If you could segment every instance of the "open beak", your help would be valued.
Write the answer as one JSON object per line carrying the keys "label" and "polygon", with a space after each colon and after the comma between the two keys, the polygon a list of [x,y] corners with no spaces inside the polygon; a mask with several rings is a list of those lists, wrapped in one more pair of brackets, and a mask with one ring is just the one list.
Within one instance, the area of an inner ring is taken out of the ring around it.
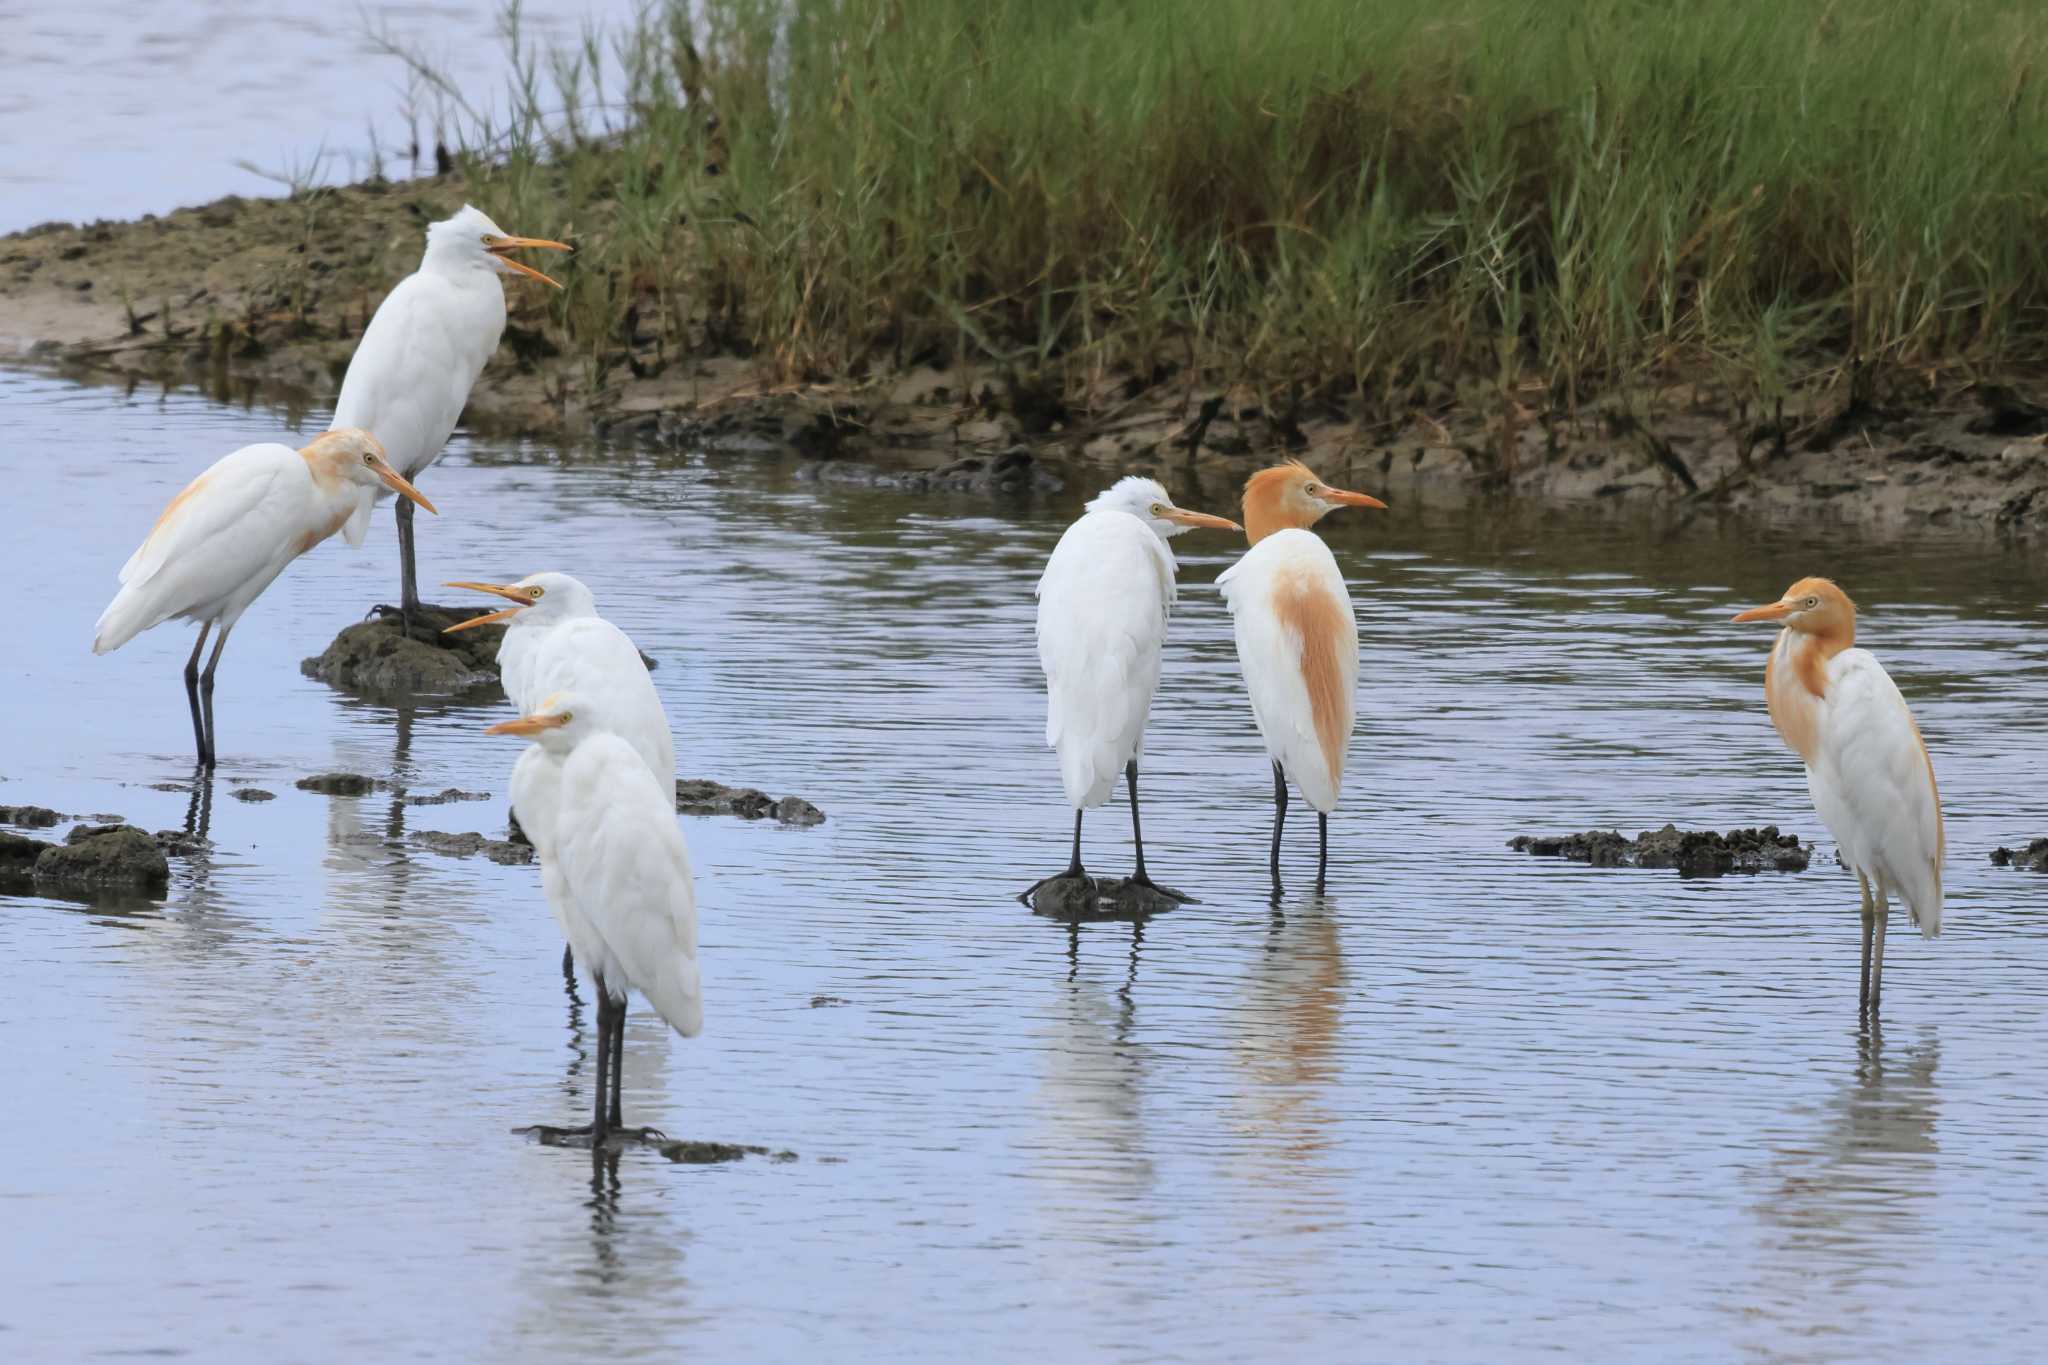
{"label": "open beak", "polygon": [[444,582],[444,586],[468,589],[492,594],[509,599],[516,605],[464,620],[445,628],[443,633],[453,633],[486,625],[506,622],[531,603],[530,599],[514,585],[503,585],[472,581]]}
{"label": "open beak", "polygon": [[1165,519],[1186,527],[1238,531],[1242,529],[1237,523],[1224,518],[1175,507],[1168,507],[1162,512]]}
{"label": "open beak", "polygon": [[1731,618],[1734,623],[1780,620],[1790,614],[1795,608],[1790,602],[1780,601],[1756,607],[1742,612]]}
{"label": "open beak", "polygon": [[1388,506],[1382,501],[1367,494],[1331,488],[1323,490],[1322,495],[1325,499],[1342,505],[1385,510]]}
{"label": "open beak", "polygon": [[377,476],[397,493],[411,501],[430,513],[439,515],[434,505],[407,480],[387,464],[380,461],[376,469]]}
{"label": "open beak", "polygon": [[538,280],[558,289],[562,288],[561,284],[540,271],[511,258],[509,253],[517,249],[532,248],[571,252],[573,248],[559,241],[512,236],[492,238],[486,245],[486,250],[499,259],[509,268],[522,275]]}
{"label": "open beak", "polygon": [[495,724],[487,728],[484,733],[488,735],[510,735],[530,737],[552,728],[557,728],[565,722],[561,716],[529,715]]}
{"label": "open beak", "polygon": [[504,585],[473,581],[449,581],[442,586],[479,591],[496,595],[524,605],[529,601],[528,596],[514,585]]}

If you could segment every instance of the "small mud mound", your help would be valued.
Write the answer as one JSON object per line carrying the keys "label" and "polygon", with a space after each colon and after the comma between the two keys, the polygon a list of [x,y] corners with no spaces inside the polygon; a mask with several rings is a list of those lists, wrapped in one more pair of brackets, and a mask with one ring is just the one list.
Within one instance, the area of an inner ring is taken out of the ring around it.
{"label": "small mud mound", "polygon": [[1168,911],[1192,900],[1174,890],[1117,878],[1083,877],[1059,876],[1037,884],[1021,897],[1036,914],[1069,921],[1133,921]]}
{"label": "small mud mound", "polygon": [[403,794],[401,800],[408,805],[432,805],[489,800],[490,793],[470,792],[450,787],[437,793]]}
{"label": "small mud mound", "polygon": [[341,689],[376,698],[461,695],[498,686],[496,655],[502,633],[494,628],[444,635],[446,627],[489,612],[491,607],[451,607],[423,605],[417,613],[409,636],[394,612],[347,626],[321,655],[301,661],[301,673]]}
{"label": "small mud mound", "polygon": [[774,1150],[755,1144],[733,1144],[699,1140],[686,1140],[659,1144],[657,1148],[661,1155],[678,1164],[711,1164],[741,1160],[749,1155],[762,1156],[777,1164],[798,1161],[798,1155],[792,1150]]}
{"label": "small mud mound", "polygon": [[2011,866],[2034,872],[2048,872],[2048,838],[2036,838],[2023,849],[2017,850],[2002,846],[1993,850],[1989,856],[1992,863],[1998,866]]}
{"label": "small mud mound", "polygon": [[10,806],[0,805],[0,823],[10,824],[25,828],[51,828],[63,819],[62,815],[49,808],[33,805],[20,805]]}
{"label": "small mud mound", "polygon": [[254,787],[239,787],[232,790],[230,794],[233,798],[248,803],[258,803],[270,801],[275,799],[275,794],[267,790]]}
{"label": "small mud mound", "polygon": [[126,824],[99,826],[80,826],[70,831],[65,844],[46,846],[36,858],[31,875],[37,887],[112,889],[161,894],[168,885],[169,865],[164,853],[150,834]]}
{"label": "small mud mound", "polygon": [[1794,835],[1780,833],[1776,826],[1737,829],[1726,832],[1681,830],[1669,824],[1631,839],[1614,830],[1596,830],[1560,836],[1519,836],[1508,841],[1508,848],[1538,856],[1559,857],[1600,867],[1672,868],[1689,877],[1770,871],[1797,872],[1808,868],[1813,851]]}
{"label": "small mud mound", "polygon": [[448,833],[436,831],[417,831],[410,836],[411,842],[430,851],[453,857],[469,857],[480,853],[494,862],[509,865],[529,864],[535,861],[535,853],[530,843],[491,839],[479,833]]}
{"label": "small mud mound", "polygon": [[313,775],[299,779],[294,783],[298,789],[332,796],[355,797],[367,795],[379,786],[376,780],[364,775],[340,772]]}
{"label": "small mud mound", "polygon": [[696,815],[731,815],[750,820],[773,818],[784,824],[808,826],[825,822],[825,813],[809,801],[795,796],[772,798],[759,789],[730,787],[707,779],[680,779],[676,785],[677,812]]}

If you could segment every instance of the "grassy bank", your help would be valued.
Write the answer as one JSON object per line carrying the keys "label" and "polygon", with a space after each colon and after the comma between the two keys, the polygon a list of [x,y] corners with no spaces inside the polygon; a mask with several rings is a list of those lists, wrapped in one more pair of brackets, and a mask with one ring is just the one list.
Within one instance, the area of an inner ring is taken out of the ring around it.
{"label": "grassy bank", "polygon": [[[516,53],[522,91],[510,118],[466,120],[467,171],[501,220],[534,231],[574,230],[582,246],[558,317],[594,370],[707,348],[745,350],[789,375],[858,373],[878,361],[979,359],[1080,395],[1199,367],[1273,397],[1350,400],[1389,414],[1440,405],[1471,382],[1548,395],[1559,406],[1684,370],[1763,401],[1854,372],[1962,379],[2041,365],[2048,346],[2048,118],[2040,88],[2048,28],[2002,0],[1708,0],[1684,7],[1634,0],[1541,5],[1511,0],[702,0],[652,12],[640,30],[566,54]],[[623,109],[580,98],[600,71],[627,95]],[[535,94],[550,67],[570,88],[569,108]]]}

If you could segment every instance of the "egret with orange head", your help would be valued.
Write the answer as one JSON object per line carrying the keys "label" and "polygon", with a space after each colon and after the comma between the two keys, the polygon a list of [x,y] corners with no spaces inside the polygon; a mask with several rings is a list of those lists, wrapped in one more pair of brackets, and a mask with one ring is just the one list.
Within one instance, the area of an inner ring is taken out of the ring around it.
{"label": "egret with orange head", "polygon": [[1319,816],[1318,888],[1323,884],[1327,865],[1328,815],[1337,805],[1355,711],[1358,647],[1352,604],[1342,575],[1328,547],[1310,528],[1337,507],[1385,508],[1385,503],[1366,494],[1332,488],[1301,462],[1293,461],[1254,473],[1243,494],[1244,528],[1251,548],[1217,579],[1233,617],[1236,646],[1257,723],[1273,765],[1275,814],[1269,866],[1276,891],[1280,884],[1279,855],[1291,781]]}
{"label": "egret with orange head", "polygon": [[[360,545],[376,495],[386,488],[432,512],[435,508],[391,466],[380,443],[366,431],[345,428],[326,432],[301,450],[273,442],[247,446],[220,459],[171,500],[145,540],[120,571],[121,589],[97,621],[93,651],[105,654],[165,620],[180,616],[202,625],[184,672],[200,767],[216,765],[212,701],[215,672],[230,632],[250,605],[290,563],[339,530],[351,545]],[[203,674],[197,665],[209,633],[217,625],[220,631]]]}
{"label": "egret with orange head", "polygon": [[1845,592],[1827,578],[1806,578],[1794,583],[1780,600],[1739,613],[1732,620],[1783,623],[1766,667],[1765,690],[1770,717],[1783,740],[1804,762],[1815,807],[1859,881],[1863,930],[1860,1002],[1866,1012],[1878,1009],[1889,894],[1898,893],[1924,936],[1937,936],[1941,926],[1945,838],[1936,779],[1919,729],[1898,688],[1872,654],[1855,646],[1856,608]]}

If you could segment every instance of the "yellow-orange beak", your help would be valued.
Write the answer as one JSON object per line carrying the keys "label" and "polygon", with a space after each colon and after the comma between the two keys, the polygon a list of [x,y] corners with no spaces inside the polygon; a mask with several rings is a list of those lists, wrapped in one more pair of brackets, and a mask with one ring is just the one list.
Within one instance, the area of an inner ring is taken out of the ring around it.
{"label": "yellow-orange beak", "polygon": [[511,258],[509,253],[519,249],[530,248],[572,252],[573,248],[559,241],[512,236],[490,238],[485,245],[486,251],[497,257],[510,269],[522,275],[538,280],[558,289],[562,288],[561,284],[540,271]]}
{"label": "yellow-orange beak", "polygon": [[1225,518],[1176,507],[1170,507],[1163,510],[1162,515],[1165,519],[1186,527],[1238,531],[1242,529],[1237,523]]}
{"label": "yellow-orange beak", "polygon": [[437,509],[421,492],[380,458],[374,469],[380,479],[397,493],[411,501],[430,513],[438,515]]}
{"label": "yellow-orange beak", "polygon": [[1321,496],[1330,501],[1349,506],[1384,510],[1388,507],[1384,502],[1367,494],[1326,487]]}
{"label": "yellow-orange beak", "polygon": [[525,605],[530,602],[529,596],[515,585],[505,584],[504,585],[475,581],[448,581],[443,586],[479,591],[496,595]]}
{"label": "yellow-orange beak", "polygon": [[1740,623],[1779,620],[1790,614],[1795,608],[1794,604],[1781,600],[1776,602],[1746,610],[1731,618],[1733,623]]}
{"label": "yellow-orange beak", "polygon": [[494,724],[486,729],[486,735],[509,735],[531,737],[552,728],[558,728],[566,723],[566,718],[558,715],[528,715]]}
{"label": "yellow-orange beak", "polygon": [[503,585],[471,581],[451,581],[443,585],[494,594],[511,600],[516,604],[507,608],[473,617],[444,628],[443,634],[454,633],[486,625],[506,622],[531,603],[531,599],[514,585]]}

